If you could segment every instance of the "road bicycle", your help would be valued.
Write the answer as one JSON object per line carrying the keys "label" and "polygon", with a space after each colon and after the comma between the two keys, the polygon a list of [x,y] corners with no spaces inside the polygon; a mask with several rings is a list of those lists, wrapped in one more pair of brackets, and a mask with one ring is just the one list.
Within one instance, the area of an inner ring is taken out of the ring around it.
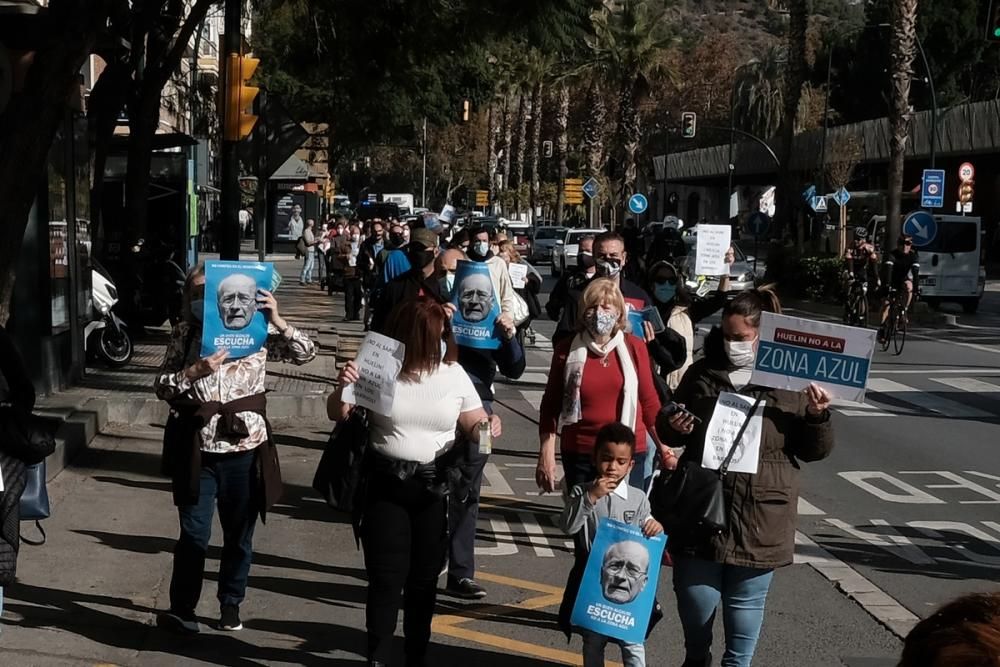
{"label": "road bicycle", "polygon": [[881,343],[882,351],[888,351],[891,344],[896,356],[900,356],[905,344],[908,318],[905,304],[906,292],[890,287],[888,295],[889,303],[889,313],[881,331]]}
{"label": "road bicycle", "polygon": [[847,295],[844,306],[843,323],[849,326],[866,327],[868,323],[868,294],[867,296],[868,285],[867,281],[851,278],[848,287]]}

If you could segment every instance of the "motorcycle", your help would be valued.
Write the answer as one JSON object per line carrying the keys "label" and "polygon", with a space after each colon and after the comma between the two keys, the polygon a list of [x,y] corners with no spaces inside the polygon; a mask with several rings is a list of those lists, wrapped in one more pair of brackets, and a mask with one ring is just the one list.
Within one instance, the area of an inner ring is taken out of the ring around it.
{"label": "motorcycle", "polygon": [[112,309],[119,300],[118,292],[108,273],[96,260],[92,260],[93,266],[91,273],[91,299],[92,313],[97,316],[84,327],[84,351],[93,358],[100,358],[111,367],[120,368],[128,364],[134,353],[133,345],[125,324]]}

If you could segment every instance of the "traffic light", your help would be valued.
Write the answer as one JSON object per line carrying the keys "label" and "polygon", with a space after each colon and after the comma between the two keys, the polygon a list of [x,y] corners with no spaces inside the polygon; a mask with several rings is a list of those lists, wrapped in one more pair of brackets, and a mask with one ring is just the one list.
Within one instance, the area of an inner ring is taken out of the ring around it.
{"label": "traffic light", "polygon": [[227,61],[226,80],[226,98],[224,122],[224,139],[228,141],[239,141],[250,136],[257,122],[257,116],[252,113],[252,105],[259,92],[258,88],[247,84],[255,72],[259,64],[259,59],[230,53]]}
{"label": "traffic light", "polygon": [[683,112],[681,115],[681,133],[683,138],[690,139],[696,137],[697,121],[697,114],[693,112]]}
{"label": "traffic light", "polygon": [[986,37],[986,41],[1000,42],[1000,0],[991,0],[987,16]]}
{"label": "traffic light", "polygon": [[543,158],[553,158],[553,141],[547,140],[542,142],[542,146]]}
{"label": "traffic light", "polygon": [[470,100],[466,99],[463,102],[462,122],[469,122],[470,118],[471,110],[471,105]]}
{"label": "traffic light", "polygon": [[959,186],[958,198],[960,203],[965,204],[972,202],[974,195],[974,181],[965,181]]}

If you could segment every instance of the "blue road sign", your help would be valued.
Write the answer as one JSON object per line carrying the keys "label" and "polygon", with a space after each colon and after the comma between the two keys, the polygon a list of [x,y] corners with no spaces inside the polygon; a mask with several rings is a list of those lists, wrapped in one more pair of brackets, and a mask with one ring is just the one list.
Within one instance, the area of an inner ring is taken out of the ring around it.
{"label": "blue road sign", "polygon": [[746,223],[747,231],[756,236],[761,236],[767,233],[770,223],[770,219],[768,215],[760,211],[756,211],[749,216]]}
{"label": "blue road sign", "polygon": [[902,228],[903,233],[911,236],[915,247],[923,247],[929,245],[936,237],[938,230],[938,225],[933,215],[926,211],[914,211],[905,218]]}
{"label": "blue road sign", "polygon": [[841,207],[845,206],[851,198],[850,194],[843,185],[835,192],[833,198],[837,204]]}
{"label": "blue road sign", "polygon": [[944,204],[945,171],[936,169],[928,169],[923,171],[921,190],[921,206],[925,208],[941,208]]}
{"label": "blue road sign", "polygon": [[592,199],[598,195],[599,189],[597,181],[592,177],[586,181],[582,188],[583,193]]}
{"label": "blue road sign", "polygon": [[648,202],[646,196],[638,193],[631,196],[628,203],[628,207],[631,212],[635,214],[642,214],[648,207]]}
{"label": "blue road sign", "polygon": [[814,211],[818,213],[822,213],[828,210],[825,196],[821,196],[817,195],[812,197],[810,204]]}
{"label": "blue road sign", "polygon": [[804,190],[802,194],[803,198],[807,203],[812,201],[816,193],[816,189],[815,185],[811,185]]}

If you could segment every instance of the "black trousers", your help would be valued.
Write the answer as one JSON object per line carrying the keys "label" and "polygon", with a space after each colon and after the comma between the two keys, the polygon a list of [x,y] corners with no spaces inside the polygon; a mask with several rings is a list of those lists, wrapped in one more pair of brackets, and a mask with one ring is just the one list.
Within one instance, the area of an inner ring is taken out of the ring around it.
{"label": "black trousers", "polygon": [[447,507],[445,499],[431,494],[421,481],[411,480],[401,481],[395,477],[375,473],[369,481],[362,531],[365,565],[369,580],[366,607],[369,659],[391,663],[391,646],[400,607],[404,610],[403,632],[407,665],[420,665],[424,659],[431,634],[431,624],[436,600],[437,580],[447,552]]}
{"label": "black trousers", "polygon": [[[456,442],[455,446],[468,448],[468,456],[459,463],[459,469],[468,486],[468,496],[452,499],[449,509],[449,528],[450,532],[448,573],[450,579],[475,578],[475,542],[479,512],[480,493],[485,467],[489,460],[489,455],[478,454],[478,443],[471,443],[462,435]],[[488,414],[493,415],[493,402],[484,400],[483,405]]]}
{"label": "black trousers", "polygon": [[362,304],[362,285],[360,277],[348,277],[344,279],[345,301],[345,316],[350,320],[358,320],[360,317],[360,312]]}

